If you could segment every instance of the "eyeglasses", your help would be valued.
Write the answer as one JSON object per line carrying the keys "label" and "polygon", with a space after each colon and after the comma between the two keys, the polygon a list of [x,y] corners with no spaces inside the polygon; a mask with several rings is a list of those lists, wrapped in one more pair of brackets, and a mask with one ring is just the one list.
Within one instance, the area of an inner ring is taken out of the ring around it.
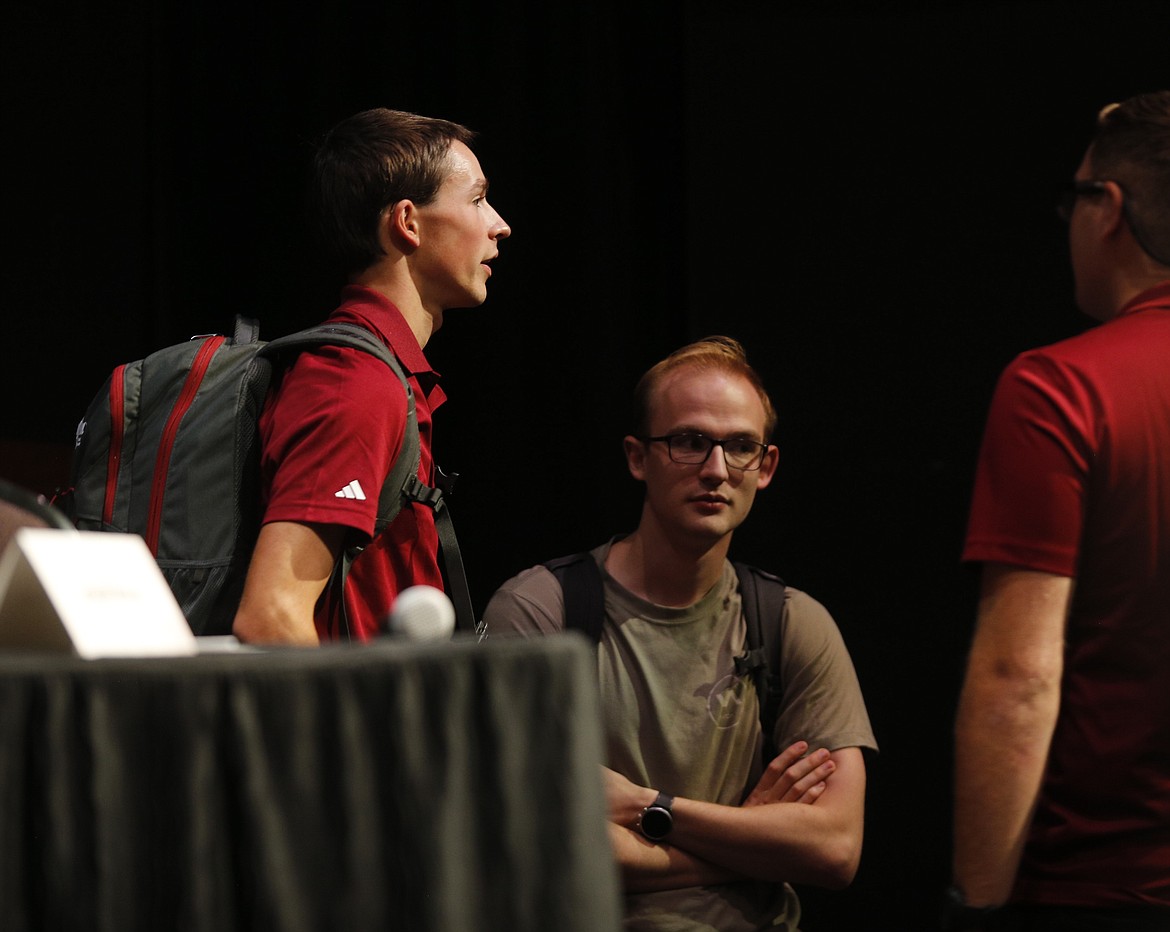
{"label": "eyeglasses", "polygon": [[663,442],[667,444],[670,459],[674,462],[687,465],[697,465],[705,463],[716,445],[722,448],[726,464],[732,468],[750,471],[759,470],[769,445],[746,438],[715,439],[697,432],[682,432],[670,435],[639,438],[644,442]]}
{"label": "eyeglasses", "polygon": [[1161,265],[1170,265],[1150,246],[1149,238],[1143,230],[1143,226],[1136,222],[1133,206],[1135,199],[1125,185],[1115,180],[1075,180],[1065,184],[1058,199],[1057,214],[1064,222],[1069,222],[1078,197],[1099,195],[1106,191],[1108,182],[1116,185],[1122,196],[1122,210],[1127,224],[1138,246],[1148,255]]}
{"label": "eyeglasses", "polygon": [[1103,193],[1106,188],[1105,182],[1093,180],[1073,180],[1065,183],[1058,197],[1056,210],[1058,217],[1066,223],[1070,222],[1077,199],[1083,196],[1093,196]]}

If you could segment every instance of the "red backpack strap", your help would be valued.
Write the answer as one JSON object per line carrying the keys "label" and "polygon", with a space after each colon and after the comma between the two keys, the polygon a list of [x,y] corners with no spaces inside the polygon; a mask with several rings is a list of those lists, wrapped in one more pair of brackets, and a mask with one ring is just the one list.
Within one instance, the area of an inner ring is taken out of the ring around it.
{"label": "red backpack strap", "polygon": [[125,423],[125,365],[118,365],[114,371],[110,383],[109,401],[111,424],[110,440],[107,461],[107,476],[102,515],[102,522],[106,527],[112,523],[124,435]]}
{"label": "red backpack strap", "polygon": [[168,417],[158,448],[152,482],[148,519],[144,538],[152,554],[157,556],[164,497],[169,467],[176,436],[181,422],[194,400],[214,354],[226,340],[221,335],[205,339],[196,355],[179,395]]}

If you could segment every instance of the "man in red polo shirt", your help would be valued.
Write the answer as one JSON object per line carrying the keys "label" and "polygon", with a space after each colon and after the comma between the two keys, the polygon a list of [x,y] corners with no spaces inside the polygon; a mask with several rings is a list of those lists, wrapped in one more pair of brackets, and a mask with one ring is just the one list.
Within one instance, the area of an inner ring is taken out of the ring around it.
{"label": "man in red polo shirt", "polygon": [[1022,355],[1005,371],[995,392],[980,458],[964,558],[984,564],[977,624],[956,725],[955,885],[949,896],[952,929],[1101,930],[1170,929],[1170,469],[1170,91],[1139,96],[1101,111],[1095,136],[1064,201],[1078,306],[1101,324],[1073,338]]}
{"label": "man in red polo shirt", "polygon": [[[329,346],[301,354],[287,371],[277,376],[260,420],[263,522],[233,629],[240,641],[310,645],[339,636],[336,613],[322,596],[341,548],[354,540],[369,544],[353,566],[345,590],[349,634],[363,641],[378,633],[398,592],[416,583],[442,587],[433,512],[418,504],[406,506],[384,532],[371,541],[381,487],[403,444],[407,395],[386,364],[359,350]],[[419,479],[434,485],[431,445],[432,413],[446,398],[423,350],[449,308],[476,307],[485,301],[491,263],[511,229],[487,202],[488,183],[470,144],[473,134],[455,123],[377,108],[357,114],[329,131],[315,159],[315,193],[321,237],[347,283],[328,323],[358,323],[373,332],[396,354],[415,395],[421,450]]]}

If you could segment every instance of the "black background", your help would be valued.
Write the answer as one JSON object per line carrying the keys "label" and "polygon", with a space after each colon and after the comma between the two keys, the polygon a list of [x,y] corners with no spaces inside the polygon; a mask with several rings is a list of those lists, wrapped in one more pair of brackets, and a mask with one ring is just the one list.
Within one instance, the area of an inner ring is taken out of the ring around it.
{"label": "black background", "polygon": [[511,224],[483,308],[452,312],[427,350],[452,398],[437,418],[437,458],[463,475],[453,508],[478,609],[505,578],[541,559],[590,546],[635,524],[640,496],[620,456],[631,387],[642,370],[682,343],[715,332],[743,340],[780,409],[778,478],[736,538],[732,553],[778,572],[825,603],[839,621],[859,671],[883,753],[871,765],[866,850],[857,880],[846,893],[806,893],[806,929],[928,928],[949,869],[950,724],[974,608],[975,576],[958,562],[975,453],[994,378],[1017,351],[1079,331],[1062,229],[1053,212],[1055,189],[1077,166],[1099,106],[1168,84],[1164,2],[921,3],[675,2],[332,3],[301,8],[132,0],[112,6],[72,2],[47,13],[42,4],[10,4],[0,42],[5,152],[0,207],[5,352],[0,473],[49,492],[58,481],[76,421],[112,366],[196,333],[225,329],[237,311],[259,316],[268,338],[318,321],[333,305],[337,287],[319,274],[303,234],[302,187],[312,140],[340,118],[374,105],[454,119],[475,129],[494,204]]}

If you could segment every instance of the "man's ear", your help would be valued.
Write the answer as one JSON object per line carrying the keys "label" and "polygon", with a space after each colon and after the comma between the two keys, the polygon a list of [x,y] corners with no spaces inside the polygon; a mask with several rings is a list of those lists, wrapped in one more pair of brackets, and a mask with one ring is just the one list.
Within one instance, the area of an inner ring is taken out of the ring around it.
{"label": "man's ear", "polygon": [[762,461],[756,486],[758,490],[765,488],[770,484],[778,466],[778,448],[773,445],[769,445]]}
{"label": "man's ear", "polygon": [[379,242],[385,254],[393,252],[409,254],[419,247],[421,239],[419,209],[410,199],[402,199],[387,207],[381,215],[379,225]]}
{"label": "man's ear", "polygon": [[1102,196],[1099,200],[1099,220],[1101,232],[1107,236],[1112,235],[1122,229],[1128,229],[1125,212],[1125,194],[1117,183],[1112,181],[1105,181]]}
{"label": "man's ear", "polygon": [[624,439],[623,444],[629,471],[636,480],[644,481],[646,446],[642,441],[631,435],[627,435]]}

